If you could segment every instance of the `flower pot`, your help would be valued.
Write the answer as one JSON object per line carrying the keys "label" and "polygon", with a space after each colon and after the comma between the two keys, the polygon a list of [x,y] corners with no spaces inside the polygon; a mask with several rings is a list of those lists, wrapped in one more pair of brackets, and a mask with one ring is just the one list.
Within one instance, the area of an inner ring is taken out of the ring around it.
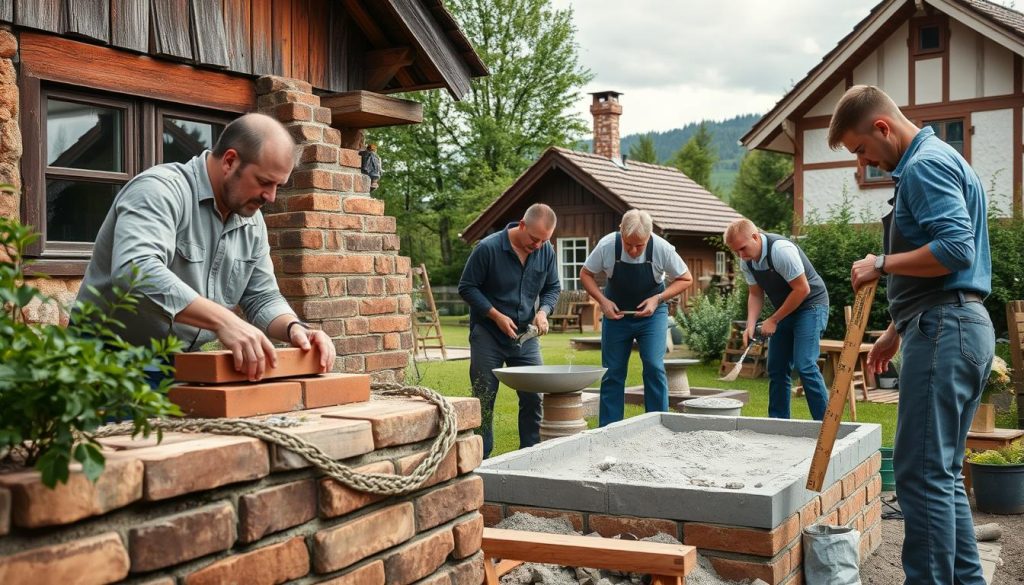
{"label": "flower pot", "polygon": [[969,463],[971,470],[973,489],[978,510],[995,514],[1024,514],[1024,464],[996,465]]}
{"label": "flower pot", "polygon": [[982,432],[984,433],[993,432],[995,428],[995,409],[994,405],[987,403],[980,403],[978,409],[974,416],[970,429],[973,432]]}

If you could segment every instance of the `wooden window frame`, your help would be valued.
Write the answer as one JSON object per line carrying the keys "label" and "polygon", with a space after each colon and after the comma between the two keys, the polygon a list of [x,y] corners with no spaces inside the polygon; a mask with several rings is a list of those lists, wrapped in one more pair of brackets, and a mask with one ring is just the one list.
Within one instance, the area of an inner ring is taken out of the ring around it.
{"label": "wooden window frame", "polygon": [[154,132],[154,140],[145,142],[144,156],[145,150],[152,149],[151,158],[143,157],[145,168],[152,166],[163,160],[163,118],[168,117],[202,123],[215,124],[225,126],[233,119],[229,116],[221,116],[211,113],[196,111],[191,109],[153,103],[146,103],[147,108],[152,108],[152,123],[147,122]]}
{"label": "wooden window frame", "polygon": [[[945,52],[948,45],[949,33],[948,20],[939,16],[931,16],[912,20],[911,45],[911,53],[912,57],[941,55]],[[939,45],[937,48],[925,49],[920,49],[921,35],[921,28],[937,27],[939,34]]]}
{"label": "wooden window frame", "polygon": [[889,177],[885,177],[878,179],[867,179],[867,169],[866,165],[858,163],[855,173],[855,177],[859,188],[862,189],[891,188],[895,186],[895,182]]}
{"label": "wooden window frame", "polygon": [[[582,290],[582,284],[577,289],[570,289],[565,286],[566,282],[560,282],[566,279],[563,274],[563,269],[566,265],[563,260],[563,254],[564,250],[562,243],[568,241],[577,241],[582,240],[584,244],[584,249],[588,255],[591,251],[590,244],[590,239],[585,236],[567,236],[557,238],[556,243],[557,261],[560,283],[565,290]],[[574,261],[569,264],[582,266],[584,263],[578,263]],[[571,279],[579,283],[578,275]],[[573,247],[573,251],[579,248]]]}
{"label": "wooden window frame", "polygon": [[[970,117],[966,114],[921,119],[917,124],[922,128],[933,123],[938,123],[961,122],[963,135],[963,151],[961,154],[968,163],[970,163],[970,138],[971,134]],[[946,139],[936,133],[937,137],[944,141]]]}

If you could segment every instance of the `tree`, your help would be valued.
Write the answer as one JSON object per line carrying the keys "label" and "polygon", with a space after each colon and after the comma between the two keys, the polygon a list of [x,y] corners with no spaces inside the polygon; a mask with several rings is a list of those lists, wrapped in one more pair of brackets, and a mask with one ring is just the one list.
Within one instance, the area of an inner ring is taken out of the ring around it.
{"label": "tree", "polygon": [[628,158],[635,161],[653,164],[658,164],[658,159],[654,144],[653,138],[651,134],[646,134],[639,137],[638,141],[631,145],[628,150]]}
{"label": "tree", "polygon": [[697,131],[683,147],[672,157],[671,164],[697,183],[707,189],[712,191],[711,180],[711,170],[718,158],[717,153],[712,144],[712,134],[708,132],[703,121]]}
{"label": "tree", "polygon": [[589,128],[574,109],[582,88],[593,76],[580,65],[571,9],[553,10],[549,0],[453,0],[445,5],[452,11],[492,75],[473,80],[471,91],[458,103],[442,92],[416,93],[407,96],[424,104],[424,121],[416,126],[384,129],[373,133],[387,171],[378,193],[387,200],[389,213],[396,213],[403,252],[410,254],[414,263],[426,262],[433,282],[451,283],[457,280],[469,249],[457,235],[550,145],[570,146]]}
{"label": "tree", "polygon": [[776,191],[777,184],[793,172],[793,162],[791,156],[766,151],[754,150],[745,155],[741,163],[730,200],[730,205],[761,228],[782,233],[788,233],[792,231],[793,209],[792,200],[790,195]]}

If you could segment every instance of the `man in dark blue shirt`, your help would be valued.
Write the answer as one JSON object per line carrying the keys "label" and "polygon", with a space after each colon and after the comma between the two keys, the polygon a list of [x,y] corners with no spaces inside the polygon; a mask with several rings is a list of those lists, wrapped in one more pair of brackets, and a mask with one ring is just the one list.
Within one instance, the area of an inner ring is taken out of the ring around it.
{"label": "man in dark blue shirt", "polygon": [[[543,364],[538,339],[533,338],[518,346],[514,340],[532,324],[544,335],[549,329],[547,318],[557,302],[560,290],[555,252],[549,242],[556,225],[556,216],[549,206],[537,203],[529,207],[520,221],[482,239],[470,254],[459,284],[459,293],[470,306],[470,373],[473,395],[480,400],[482,415],[481,433],[484,441],[484,457],[488,457],[493,447],[493,410],[499,382],[491,370],[504,366],[526,366]],[[519,402],[518,428],[521,448],[532,446],[540,442],[541,401],[539,393],[518,392]]]}
{"label": "man in dark blue shirt", "polygon": [[906,118],[889,96],[876,87],[859,85],[850,88],[837,104],[827,138],[832,149],[842,144],[863,163],[890,172],[896,185],[892,212],[883,219],[885,255],[869,255],[853,264],[851,278],[854,289],[888,274],[887,294],[892,322],[869,354],[868,365],[876,374],[885,370],[901,343],[903,352],[899,405],[893,460],[897,494],[906,523],[902,558],[907,584],[984,585],[970,509],[961,474],[967,434],[989,374],[994,353],[994,330],[982,301],[991,292],[991,271],[985,194],[979,178],[962,156],[927,128],[921,129]]}

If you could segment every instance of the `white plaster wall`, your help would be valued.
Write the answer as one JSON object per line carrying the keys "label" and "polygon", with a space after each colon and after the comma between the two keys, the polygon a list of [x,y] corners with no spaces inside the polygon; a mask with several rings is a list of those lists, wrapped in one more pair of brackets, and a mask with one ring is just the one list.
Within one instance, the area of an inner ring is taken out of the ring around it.
{"label": "white plaster wall", "polygon": [[893,188],[859,189],[855,176],[855,167],[845,168],[803,171],[804,221],[809,223],[813,220],[824,221],[828,220],[830,215],[829,209],[840,205],[843,197],[843,188],[845,187],[853,209],[855,221],[876,222],[890,209],[887,202],[893,195]]}
{"label": "white plaster wall", "polygon": [[936,103],[942,101],[942,58],[933,58],[915,61],[915,104],[923,104]]}
{"label": "white plaster wall", "polygon": [[987,97],[1011,94],[1013,90],[1013,55],[1009,50],[986,38],[984,44],[984,96]]}
{"label": "white plaster wall", "polygon": [[950,22],[950,64],[949,68],[950,82],[950,100],[972,99],[978,97],[979,90],[977,82],[978,70],[977,33],[951,18]]}
{"label": "white plaster wall", "polygon": [[845,91],[845,82],[840,82],[817,104],[813,108],[808,111],[807,116],[820,116],[824,115],[831,116],[835,106]]}
{"label": "white plaster wall", "polygon": [[853,80],[854,84],[873,85],[879,85],[880,82],[878,72],[879,59],[884,57],[880,49],[868,55],[854,70],[853,75]]}
{"label": "white plaster wall", "polygon": [[989,111],[972,113],[971,122],[974,127],[974,133],[971,137],[971,164],[979,177],[992,205],[1003,215],[1010,215],[1012,211],[1012,203],[1013,183],[1012,179],[1013,137],[1013,114],[1011,109]]}
{"label": "white plaster wall", "polygon": [[908,48],[907,44],[908,32],[908,24],[904,23],[901,27],[888,38],[881,49],[883,53],[881,80],[881,87],[894,101],[899,106],[907,106],[909,101],[909,73],[907,69],[908,57]]}
{"label": "white plaster wall", "polygon": [[827,139],[828,129],[826,128],[805,130],[803,134],[803,142],[804,152],[803,163],[815,163],[841,161],[856,161],[855,157],[849,153],[846,149],[841,147],[834,151],[830,149],[827,143]]}

